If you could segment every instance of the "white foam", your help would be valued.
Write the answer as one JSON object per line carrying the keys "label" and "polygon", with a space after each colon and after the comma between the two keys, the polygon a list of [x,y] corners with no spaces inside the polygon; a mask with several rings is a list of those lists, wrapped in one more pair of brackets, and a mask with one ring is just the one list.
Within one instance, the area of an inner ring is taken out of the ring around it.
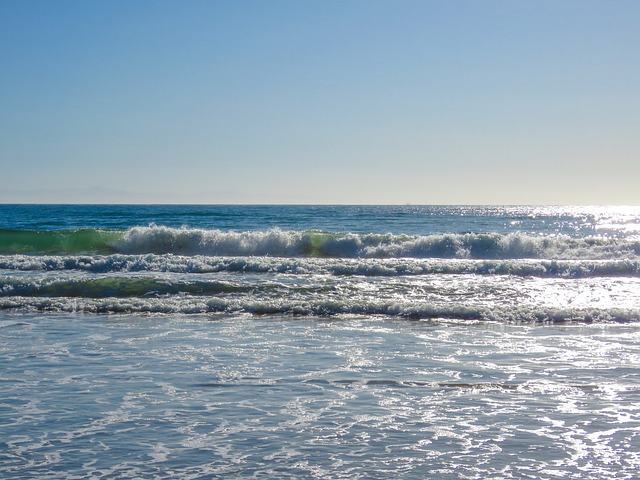
{"label": "white foam", "polygon": [[313,231],[285,231],[278,229],[242,232],[149,226],[130,228],[121,239],[112,245],[118,252],[128,254],[160,254],[226,256],[328,257],[351,258],[402,258],[539,259],[638,259],[640,255],[640,240],[602,237],[574,238],[567,236],[537,236],[520,233],[508,234],[482,234],[472,233],[417,236],[413,235],[332,233]]}
{"label": "white foam", "polygon": [[342,316],[346,315],[398,317],[398,318],[514,322],[635,322],[640,321],[640,312],[634,309],[559,308],[529,306],[507,307],[449,303],[445,304],[421,303],[406,301],[382,301],[378,300],[344,301],[333,299],[307,299],[299,301],[282,298],[259,299],[253,298],[202,297],[176,296],[168,298],[120,298],[12,297],[0,298],[0,310],[90,313],[131,314],[233,314],[319,316]]}
{"label": "white foam", "polygon": [[220,256],[159,254],[132,255],[116,254],[105,256],[36,256],[22,255],[0,256],[0,270],[27,272],[48,271],[83,271],[95,273],[122,272],[163,272],[200,274],[222,272],[262,273],[273,272],[296,274],[311,274],[389,276],[438,274],[467,274],[533,276],[540,277],[640,276],[640,259],[582,260],[508,259],[372,258],[308,258],[257,256],[238,257],[234,256]]}

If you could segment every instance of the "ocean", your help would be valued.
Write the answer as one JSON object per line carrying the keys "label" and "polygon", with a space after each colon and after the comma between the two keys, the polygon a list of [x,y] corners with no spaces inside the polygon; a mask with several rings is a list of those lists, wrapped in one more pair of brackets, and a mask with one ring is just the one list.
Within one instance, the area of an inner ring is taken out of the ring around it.
{"label": "ocean", "polygon": [[0,477],[15,479],[215,479],[219,478],[312,479],[640,479],[640,207],[462,206],[0,205]]}

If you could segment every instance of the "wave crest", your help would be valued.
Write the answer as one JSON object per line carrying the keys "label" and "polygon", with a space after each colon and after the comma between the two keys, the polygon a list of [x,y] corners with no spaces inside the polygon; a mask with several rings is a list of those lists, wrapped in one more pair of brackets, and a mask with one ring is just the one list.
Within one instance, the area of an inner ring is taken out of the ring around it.
{"label": "wave crest", "polygon": [[225,272],[238,273],[279,273],[299,275],[310,274],[345,276],[379,276],[384,277],[444,274],[506,275],[537,277],[559,277],[572,278],[622,276],[640,276],[640,260],[565,260],[511,259],[431,259],[397,258],[377,259],[355,258],[351,259],[339,258],[310,258],[211,256],[158,255],[154,254],[136,255],[115,254],[106,256],[40,256],[24,255],[0,256],[0,269],[14,271],[80,271],[98,273],[166,272],[184,274],[201,274]]}
{"label": "wave crest", "polygon": [[20,231],[0,230],[0,254],[59,255],[100,254],[159,255],[168,254],[190,256],[250,257],[255,256],[301,258],[424,258],[459,259],[533,259],[578,260],[637,260],[640,256],[640,240],[603,237],[576,238],[567,236],[539,236],[520,233],[501,234],[497,233],[474,233],[419,235],[334,233],[318,231],[285,231],[277,228],[259,231],[229,231],[153,226],[133,227],[123,231],[88,230],[68,231]]}
{"label": "wave crest", "polygon": [[552,323],[573,322],[581,323],[636,322],[640,320],[640,314],[636,309],[554,308],[529,306],[511,307],[472,305],[436,305],[428,303],[402,302],[391,302],[375,300],[355,302],[351,301],[343,302],[325,299],[299,301],[280,298],[259,300],[246,298],[173,296],[165,298],[152,297],[148,298],[133,297],[129,298],[108,297],[103,298],[35,297],[11,296],[0,299],[0,311],[90,313],[113,314],[223,314],[246,315],[274,315],[323,317],[346,316],[381,316],[395,318],[470,321],[487,321],[517,323],[526,322],[548,322]]}
{"label": "wave crest", "polygon": [[431,235],[422,236],[410,235],[333,233],[316,231],[285,231],[278,229],[239,232],[215,230],[185,229],[151,226],[130,228],[113,246],[119,253],[138,254],[162,254],[224,256],[254,256],[344,258],[443,258],[466,259],[632,259],[640,256],[640,241],[615,239],[604,237],[574,238],[566,236],[537,236],[518,233],[507,234],[489,233],[485,234],[473,233]]}

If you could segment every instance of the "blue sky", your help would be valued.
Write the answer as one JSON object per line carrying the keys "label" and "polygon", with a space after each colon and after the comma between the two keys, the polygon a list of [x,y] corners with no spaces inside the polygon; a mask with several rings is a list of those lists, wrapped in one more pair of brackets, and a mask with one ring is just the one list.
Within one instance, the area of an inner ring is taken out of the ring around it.
{"label": "blue sky", "polygon": [[0,202],[332,203],[501,204],[640,204],[640,1],[501,1],[423,0],[123,1],[3,0],[0,4]]}

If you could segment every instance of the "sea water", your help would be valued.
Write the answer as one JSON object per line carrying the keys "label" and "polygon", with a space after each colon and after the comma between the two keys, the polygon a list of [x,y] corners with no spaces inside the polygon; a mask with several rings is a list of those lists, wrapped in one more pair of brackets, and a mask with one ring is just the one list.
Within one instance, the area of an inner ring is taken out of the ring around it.
{"label": "sea water", "polygon": [[637,478],[640,470],[640,207],[250,206],[69,206],[1,205],[0,218],[0,478],[446,478]]}

